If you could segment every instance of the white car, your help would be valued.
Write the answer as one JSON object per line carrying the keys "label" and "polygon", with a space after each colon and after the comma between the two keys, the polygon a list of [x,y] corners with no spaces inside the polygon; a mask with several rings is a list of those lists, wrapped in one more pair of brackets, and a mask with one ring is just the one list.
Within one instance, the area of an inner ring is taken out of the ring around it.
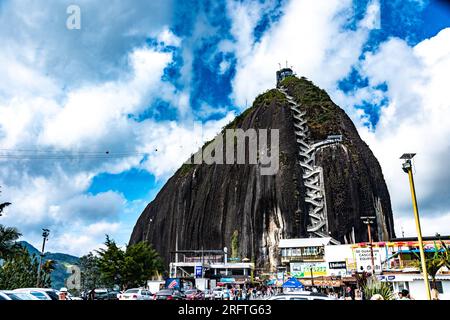
{"label": "white car", "polygon": [[310,291],[304,291],[302,292],[291,292],[275,295],[268,298],[265,300],[337,300],[334,298],[332,298],[322,294],[309,292]]}
{"label": "white car", "polygon": [[1,301],[3,296],[4,299],[3,300],[39,300],[38,298],[30,294],[23,292],[18,292],[10,290],[3,290],[1,291],[0,292],[0,299]]}
{"label": "white car", "polygon": [[132,288],[134,289],[129,289],[127,290],[123,293],[119,295],[119,300],[152,300],[153,296],[151,292],[147,290],[138,288]]}
{"label": "white car", "polygon": [[212,295],[214,300],[217,299],[223,299],[224,288],[220,287],[217,287],[213,289],[213,295]]}
{"label": "white car", "polygon": [[20,292],[29,294],[35,297],[40,300],[59,300],[58,291],[54,290],[55,289],[43,288],[19,288],[21,289],[16,289],[12,291],[15,292],[21,293]]}

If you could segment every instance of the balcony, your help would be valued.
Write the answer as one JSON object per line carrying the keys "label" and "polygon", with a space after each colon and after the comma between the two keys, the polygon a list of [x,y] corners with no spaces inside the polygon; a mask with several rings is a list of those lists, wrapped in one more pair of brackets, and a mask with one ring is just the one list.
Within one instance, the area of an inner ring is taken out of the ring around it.
{"label": "balcony", "polygon": [[319,262],[324,261],[324,255],[297,255],[293,256],[282,256],[281,259],[281,263],[300,262]]}

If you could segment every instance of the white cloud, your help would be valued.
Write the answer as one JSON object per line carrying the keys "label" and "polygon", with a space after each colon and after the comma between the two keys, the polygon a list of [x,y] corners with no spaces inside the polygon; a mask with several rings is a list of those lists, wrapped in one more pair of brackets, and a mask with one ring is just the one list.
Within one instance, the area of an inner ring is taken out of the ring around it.
{"label": "white cloud", "polygon": [[112,131],[122,135],[131,130],[131,123],[127,117],[128,114],[138,114],[152,100],[148,98],[157,96],[161,78],[163,70],[172,59],[171,54],[166,52],[158,52],[151,48],[137,48],[129,56],[131,75],[124,80],[109,82],[95,86],[84,87],[69,93],[65,103],[62,108],[53,114],[48,115],[40,140],[42,144],[63,148],[78,147],[108,139]]}
{"label": "white cloud", "polygon": [[166,25],[162,32],[160,32],[157,36],[158,41],[163,43],[164,45],[169,46],[176,46],[176,47],[180,46],[181,42],[181,38],[178,37],[172,33]]}
{"label": "white cloud", "polygon": [[[407,177],[401,169],[400,154],[407,152],[417,152],[415,160],[415,180],[419,205],[424,221],[424,227],[431,234],[433,229],[442,233],[450,233],[449,224],[444,224],[450,213],[450,177],[447,160],[450,156],[450,93],[446,87],[450,80],[450,28],[446,28],[431,38],[423,41],[414,47],[410,47],[402,40],[393,38],[381,45],[379,51],[367,54],[361,68],[363,75],[368,77],[372,87],[385,82],[388,89],[385,94],[390,103],[382,109],[379,123],[374,131],[370,132],[364,126],[358,129],[381,163],[391,196],[395,216],[400,223],[411,224],[412,214],[411,199]],[[442,217],[441,223],[438,217]]]}
{"label": "white cloud", "polygon": [[[438,233],[443,236],[449,234],[450,218],[450,213],[432,217],[422,216],[420,217],[421,229],[423,236],[434,236]],[[396,217],[395,224],[396,237],[402,237],[404,233],[404,237],[417,237],[417,233],[414,219],[412,217],[412,213],[408,216],[400,216]]]}
{"label": "white cloud", "polygon": [[232,121],[235,116],[233,112],[229,112],[225,117],[219,120],[213,120],[200,124],[186,122],[181,125],[175,122],[162,122],[146,121],[142,127],[141,135],[149,142],[141,148],[149,153],[149,157],[142,166],[154,174],[158,178],[164,177],[172,173],[195,152],[203,145],[203,143],[214,138],[225,125]]}
{"label": "white cloud", "polygon": [[[284,9],[284,14],[279,21],[272,25],[259,42],[254,43],[253,36],[253,30],[259,19],[259,5],[252,2],[248,3],[229,2],[229,15],[232,20],[232,32],[236,40],[236,47],[235,52],[238,59],[236,75],[233,81],[233,97],[236,103],[241,106],[245,105],[245,101],[252,101],[255,96],[275,85],[275,71],[278,67],[278,63],[284,66],[286,61],[301,76],[306,76],[322,87],[328,90],[333,89],[337,81],[349,73],[353,64],[357,62],[363,45],[367,39],[369,31],[368,27],[375,27],[375,23],[364,23],[355,31],[343,28],[353,13],[351,9],[351,0],[341,1],[337,0],[322,2],[300,0],[287,3]],[[374,21],[373,8],[377,7],[378,1],[372,1],[368,8],[367,21]]]}

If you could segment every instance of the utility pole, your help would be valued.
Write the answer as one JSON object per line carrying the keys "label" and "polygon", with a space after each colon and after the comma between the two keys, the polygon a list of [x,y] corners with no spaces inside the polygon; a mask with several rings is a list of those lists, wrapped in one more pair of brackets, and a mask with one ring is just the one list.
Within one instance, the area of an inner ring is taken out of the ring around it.
{"label": "utility pole", "polygon": [[371,234],[371,229],[370,225],[372,224],[375,219],[375,217],[371,216],[365,216],[360,219],[364,221],[362,222],[367,225],[368,238],[370,250],[371,257],[372,275],[375,275],[375,267],[373,250],[373,246]]}
{"label": "utility pole", "polygon": [[313,266],[315,265],[311,264],[310,266],[311,280],[311,287],[314,287],[314,283],[313,270]]}
{"label": "utility pole", "polygon": [[423,245],[421,229],[418,208],[417,202],[414,182],[412,170],[412,164],[411,159],[417,154],[413,153],[405,153],[399,158],[406,161],[402,165],[403,171],[408,174],[413,207],[414,214],[417,234],[418,234],[419,249],[420,251],[421,267],[424,279],[424,283],[425,283],[428,300],[431,300],[431,295],[429,282],[428,275],[426,267],[426,260]]}
{"label": "utility pole", "polygon": [[45,244],[48,238],[50,231],[49,229],[42,229],[43,231],[42,235],[43,239],[42,250],[41,250],[39,266],[38,265],[37,283],[36,285],[39,289],[40,285],[40,277],[42,266],[42,259],[44,255],[45,249]]}

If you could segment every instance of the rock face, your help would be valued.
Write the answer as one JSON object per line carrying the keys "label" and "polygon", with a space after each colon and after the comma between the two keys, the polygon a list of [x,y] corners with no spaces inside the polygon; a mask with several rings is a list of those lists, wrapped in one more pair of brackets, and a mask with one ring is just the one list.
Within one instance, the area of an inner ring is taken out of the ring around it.
{"label": "rock face", "polygon": [[[279,264],[278,247],[279,239],[311,236],[308,231],[310,204],[305,201],[306,189],[304,177],[304,170],[299,164],[299,148],[297,140],[294,115],[286,96],[276,88],[257,97],[252,106],[239,116],[225,128],[258,129],[279,129],[279,171],[274,175],[261,175],[261,164],[184,164],[168,181],[156,197],[145,209],[137,221],[130,239],[130,244],[145,240],[151,242],[168,264],[178,241],[178,249],[219,249],[231,246],[232,235],[237,229],[239,257],[253,260],[258,267],[272,269]],[[318,88],[305,78],[288,77],[281,84],[288,95],[293,97],[304,113],[309,131],[307,139],[312,143],[325,139],[331,134],[342,135],[342,142],[318,149],[315,155],[315,166],[321,166],[329,234],[340,243],[367,241],[367,228],[361,220],[360,216],[376,216],[376,223],[372,225],[373,240],[386,240],[395,235],[389,194],[378,162],[369,148],[361,139],[353,123],[343,110],[333,103],[326,92]]]}

